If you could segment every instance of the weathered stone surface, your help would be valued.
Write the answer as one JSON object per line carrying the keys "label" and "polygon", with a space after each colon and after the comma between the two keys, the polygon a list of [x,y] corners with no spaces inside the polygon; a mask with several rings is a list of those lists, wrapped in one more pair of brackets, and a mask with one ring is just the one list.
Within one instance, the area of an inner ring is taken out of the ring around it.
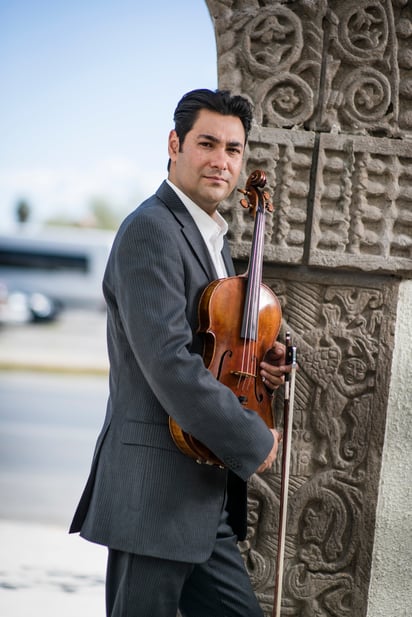
{"label": "weathered stone surface", "polygon": [[[248,146],[246,172],[242,178],[244,182],[251,171],[260,167],[266,171],[275,209],[273,214],[266,217],[265,259],[269,262],[400,274],[406,277],[412,276],[412,142],[365,136],[322,134],[318,137],[314,132],[267,128],[253,128]],[[230,238],[234,256],[241,259],[250,254],[253,219],[237,205],[235,195],[223,211],[230,222]]]}
{"label": "weathered stone surface", "polygon": [[[249,97],[255,108],[256,123],[249,139],[243,183],[254,169],[264,169],[276,211],[266,217],[265,256],[265,280],[280,298],[284,313],[283,333],[287,326],[297,344],[300,368],[297,377],[282,616],[301,617],[366,617],[382,449],[384,440],[399,281],[412,275],[412,3],[405,0],[206,0],[215,26],[218,55],[219,85]],[[250,522],[248,539],[241,548],[265,614],[271,616],[277,542],[276,534],[280,487],[280,461],[273,472],[254,477],[250,483]],[[230,241],[239,272],[246,272],[254,221],[237,203],[240,196],[236,194],[223,210],[230,224]],[[282,397],[276,404],[276,417],[281,427]]]}
{"label": "weathered stone surface", "polygon": [[219,86],[247,94],[254,103],[257,122],[260,126],[285,127],[299,126],[313,117],[316,108],[321,76],[323,36],[322,19],[327,9],[325,2],[307,2],[299,3],[208,0],[208,5],[215,24],[217,41],[219,76]]}
{"label": "weathered stone surface", "polygon": [[[246,171],[241,180],[245,183],[249,174],[255,169],[264,169],[267,176],[267,185],[270,191],[275,208],[273,214],[266,214],[265,260],[269,262],[286,263],[303,263],[307,221],[307,211],[311,186],[312,156],[315,138],[315,134],[310,132],[292,131],[281,129],[261,129],[255,128],[251,134],[246,153]],[[229,236],[234,256],[240,259],[250,254],[253,223],[253,218],[239,206],[239,194],[235,194],[224,210],[230,229]]]}
{"label": "weathered stone surface", "polygon": [[295,126],[325,131],[334,129],[352,133],[366,133],[400,137],[410,134],[412,130],[411,102],[412,98],[412,5],[405,0],[328,0],[275,1],[225,0],[206,0],[216,28],[219,75],[219,85],[248,95],[255,104],[258,125],[289,128]]}
{"label": "weathered stone surface", "polygon": [[[267,170],[276,210],[267,235],[266,259],[273,262],[310,264],[316,266],[396,273],[406,277],[412,275],[412,71],[412,7],[401,1],[375,0],[299,2],[210,2],[209,6],[215,21],[219,59],[219,85],[242,93],[251,99],[255,107],[256,125],[252,132],[247,155],[248,171],[259,166]],[[234,255],[241,258],[247,253],[251,221],[235,212],[232,231]]]}
{"label": "weathered stone surface", "polygon": [[317,266],[341,267],[380,272],[390,272],[412,276],[412,143],[384,138],[321,134],[320,139],[316,178],[316,188],[314,196],[309,264]]}
{"label": "weathered stone surface", "polygon": [[[344,276],[337,280],[331,275],[288,270],[279,279],[275,267],[265,271],[265,278],[280,299],[284,317],[282,333],[288,328],[299,351],[299,369],[297,376],[294,415],[283,597],[282,604],[286,614],[298,617],[314,614],[344,617],[365,615],[381,455],[384,433],[393,341],[392,328],[396,306],[398,283],[378,276],[373,283],[360,274],[357,278]],[[250,484],[250,521],[249,536],[242,548],[254,585],[266,614],[270,616],[274,581],[281,471],[280,457],[274,471],[263,476],[254,476]],[[283,402],[280,394],[276,407],[277,426],[283,428]]]}

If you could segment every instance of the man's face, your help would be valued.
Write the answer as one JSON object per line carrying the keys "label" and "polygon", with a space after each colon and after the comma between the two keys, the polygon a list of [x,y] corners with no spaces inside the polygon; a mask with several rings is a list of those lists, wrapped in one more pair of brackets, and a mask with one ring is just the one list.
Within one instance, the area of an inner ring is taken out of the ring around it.
{"label": "man's face", "polygon": [[242,166],[245,140],[245,132],[241,121],[238,117],[222,115],[202,108],[192,128],[187,134],[181,149],[178,136],[173,129],[169,136],[169,155],[171,162],[169,177],[171,181],[200,207],[209,214],[213,215],[219,203],[230,195],[237,183]]}

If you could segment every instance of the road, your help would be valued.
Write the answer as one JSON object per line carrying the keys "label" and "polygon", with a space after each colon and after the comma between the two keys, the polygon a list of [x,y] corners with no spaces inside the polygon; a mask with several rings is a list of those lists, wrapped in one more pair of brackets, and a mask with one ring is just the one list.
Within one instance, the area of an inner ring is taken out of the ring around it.
{"label": "road", "polygon": [[18,324],[0,327],[0,617],[26,617],[29,613],[46,617],[82,615],[98,617],[104,614],[104,579],[106,548],[82,540],[78,535],[68,535],[67,530],[88,474],[96,438],[104,417],[108,383],[104,312],[88,310],[65,310],[57,321],[47,324]]}
{"label": "road", "polygon": [[103,420],[107,396],[107,376],[96,376],[66,375],[47,373],[8,372],[0,372],[0,518],[67,525],[86,479],[97,434]]}

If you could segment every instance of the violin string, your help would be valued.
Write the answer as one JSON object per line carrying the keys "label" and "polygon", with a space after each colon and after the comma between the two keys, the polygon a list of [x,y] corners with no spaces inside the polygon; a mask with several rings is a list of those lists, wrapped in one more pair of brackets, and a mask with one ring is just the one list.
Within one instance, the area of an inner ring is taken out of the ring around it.
{"label": "violin string", "polygon": [[258,367],[256,364],[257,354],[257,347],[259,336],[259,319],[260,289],[262,277],[263,252],[264,242],[264,236],[263,238],[264,228],[265,213],[264,208],[259,218],[259,231],[258,236],[257,259],[259,265],[256,269],[256,278],[254,290],[255,290],[254,307],[255,311],[254,316],[255,330],[255,334],[253,347],[254,369],[254,374],[257,375]]}
{"label": "violin string", "polygon": [[261,271],[262,263],[264,240],[262,236],[262,230],[264,227],[264,209],[263,212],[256,212],[256,228],[253,241],[251,263],[253,267],[249,268],[249,293],[247,299],[245,336],[243,348],[242,367],[242,371],[246,376],[243,385],[251,379],[250,375],[255,375],[258,369],[256,362],[257,353],[256,353],[258,334],[258,323]]}
{"label": "violin string", "polygon": [[[243,388],[245,385],[245,380],[243,377],[247,371],[247,367],[246,356],[248,348],[248,336],[250,320],[250,294],[247,294],[247,288],[246,291],[246,298],[247,303],[246,310],[246,319],[244,333],[242,356],[241,371],[239,377],[238,388],[242,382]],[[249,268],[247,286],[250,285],[250,270]]]}
{"label": "violin string", "polygon": [[255,253],[255,246],[256,244],[254,240],[256,236],[256,231],[255,229],[248,271],[248,278],[246,286],[245,296],[246,305],[244,314],[246,318],[243,325],[244,327],[243,336],[244,334],[243,346],[241,370],[239,378],[239,387],[241,382],[242,382],[244,388],[246,384],[246,377],[243,377],[248,374],[249,364],[249,345],[250,335],[251,313],[251,308],[252,296],[251,289],[253,289],[254,280],[253,279],[254,275]]}
{"label": "violin string", "polygon": [[253,350],[254,364],[255,362],[254,372],[257,376],[258,366],[256,365],[257,353],[257,348],[259,337],[259,320],[260,298],[260,291],[262,276],[263,255],[264,241],[265,213],[264,207],[259,219],[259,223],[258,246],[257,251],[258,255],[257,259],[260,266],[256,270],[256,275],[257,279],[255,285],[255,325],[255,334]]}
{"label": "violin string", "polygon": [[[248,316],[246,333],[247,331],[247,355],[245,371],[247,375],[251,375],[253,368],[251,362],[253,342],[252,336],[253,332],[256,315],[256,292],[257,248],[258,250],[256,240],[259,236],[259,223],[260,219],[259,214],[257,211],[256,229],[252,251],[254,268],[251,268],[250,278],[250,289],[248,310],[247,312]],[[246,378],[249,382],[250,377]]]}

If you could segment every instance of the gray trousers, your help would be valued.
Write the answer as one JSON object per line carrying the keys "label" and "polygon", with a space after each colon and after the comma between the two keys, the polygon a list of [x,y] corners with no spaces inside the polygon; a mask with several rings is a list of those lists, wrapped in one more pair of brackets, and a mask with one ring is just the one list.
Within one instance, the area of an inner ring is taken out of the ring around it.
{"label": "gray trousers", "polygon": [[198,564],[172,561],[137,555],[109,549],[106,583],[106,597],[107,617],[176,617],[178,609],[183,617],[263,617],[263,613],[259,606],[237,545],[236,538],[226,520],[226,516],[222,516],[213,553],[206,563]]}

